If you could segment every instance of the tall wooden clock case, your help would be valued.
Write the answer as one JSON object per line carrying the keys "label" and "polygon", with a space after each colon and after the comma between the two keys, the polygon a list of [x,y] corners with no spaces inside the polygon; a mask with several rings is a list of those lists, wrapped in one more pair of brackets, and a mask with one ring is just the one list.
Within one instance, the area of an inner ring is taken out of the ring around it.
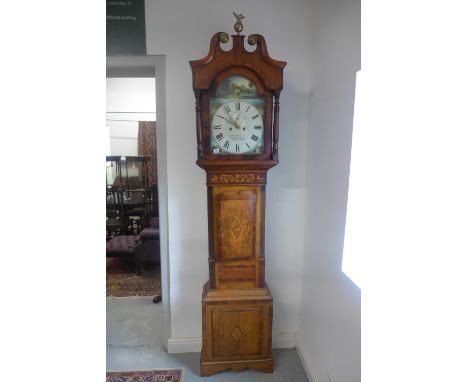
{"label": "tall wooden clock case", "polygon": [[267,372],[273,372],[272,350],[271,352],[273,300],[265,280],[265,190],[268,170],[278,163],[279,113],[279,99],[283,84],[283,69],[287,63],[270,58],[264,37],[258,34],[248,35],[248,44],[255,46],[251,52],[245,49],[241,23],[242,15],[235,15],[237,19],[231,50],[223,50],[221,45],[228,42],[229,36],[224,32],[217,33],[212,37],[208,55],[203,59],[190,61],[195,99],[198,165],[206,171],[207,183],[209,240],[209,280],[204,286],[202,300],[203,341],[199,373],[204,377],[228,369],[237,370],[251,368]]}

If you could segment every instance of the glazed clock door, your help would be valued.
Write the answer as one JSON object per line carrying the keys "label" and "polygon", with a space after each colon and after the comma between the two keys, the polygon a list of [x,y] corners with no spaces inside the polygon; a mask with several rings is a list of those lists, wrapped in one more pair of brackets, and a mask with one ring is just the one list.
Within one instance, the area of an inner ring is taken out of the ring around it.
{"label": "glazed clock door", "polygon": [[210,130],[211,134],[210,153],[214,155],[262,154],[265,148],[264,141],[264,127],[265,99],[259,96],[256,85],[249,79],[240,75],[232,75],[223,80],[211,90],[209,103],[210,111]]}

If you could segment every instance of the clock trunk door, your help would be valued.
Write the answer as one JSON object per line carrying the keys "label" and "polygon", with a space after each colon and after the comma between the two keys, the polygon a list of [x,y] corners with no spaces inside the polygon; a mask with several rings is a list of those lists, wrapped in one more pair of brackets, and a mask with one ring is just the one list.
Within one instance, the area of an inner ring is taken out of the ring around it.
{"label": "clock trunk door", "polygon": [[264,195],[261,186],[223,186],[213,187],[212,198],[212,218],[213,233],[212,238],[213,258],[215,262],[214,268],[216,288],[251,288],[259,286],[264,267],[263,256],[263,217]]}

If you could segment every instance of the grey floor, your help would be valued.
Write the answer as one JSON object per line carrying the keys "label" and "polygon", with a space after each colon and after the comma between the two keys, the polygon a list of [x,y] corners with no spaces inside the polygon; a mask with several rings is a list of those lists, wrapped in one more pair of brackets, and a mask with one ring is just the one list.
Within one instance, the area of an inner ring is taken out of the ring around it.
{"label": "grey floor", "polygon": [[275,370],[273,374],[267,374],[250,370],[239,372],[225,372],[209,377],[199,377],[199,353],[169,354],[162,348],[161,329],[162,304],[153,304],[152,297],[131,297],[129,298],[107,298],[107,371],[144,370],[162,368],[185,368],[184,382],[201,381],[239,382],[243,381],[248,382],[252,381],[259,382],[307,382],[307,378],[296,352],[294,349],[277,349],[273,350]]}

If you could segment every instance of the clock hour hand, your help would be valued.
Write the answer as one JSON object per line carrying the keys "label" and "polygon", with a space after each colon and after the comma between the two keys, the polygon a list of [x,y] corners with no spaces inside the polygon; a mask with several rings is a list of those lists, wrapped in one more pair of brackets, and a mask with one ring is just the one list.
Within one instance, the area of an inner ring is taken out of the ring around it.
{"label": "clock hour hand", "polygon": [[228,117],[228,122],[234,126],[238,129],[240,129],[240,127],[238,123],[228,114],[226,114]]}
{"label": "clock hour hand", "polygon": [[[239,122],[240,114],[240,112],[235,119],[236,122],[239,127],[240,130],[243,126],[245,126],[245,122],[243,119],[242,123]],[[245,131],[245,127],[244,128]]]}

